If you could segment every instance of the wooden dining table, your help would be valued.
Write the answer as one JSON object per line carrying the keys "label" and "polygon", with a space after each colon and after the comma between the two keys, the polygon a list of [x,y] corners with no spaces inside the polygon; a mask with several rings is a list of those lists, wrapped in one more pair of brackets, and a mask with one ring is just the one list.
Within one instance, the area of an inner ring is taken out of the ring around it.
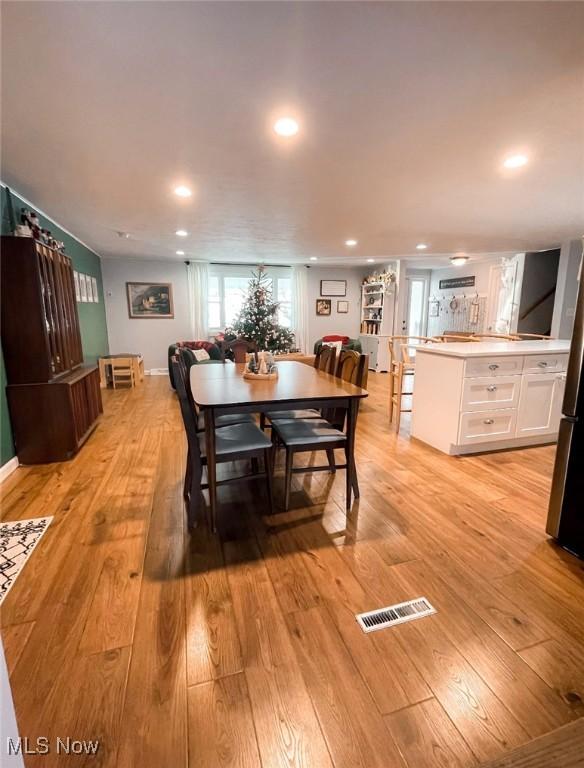
{"label": "wooden dining table", "polygon": [[352,500],[352,490],[359,496],[354,453],[355,433],[359,402],[368,395],[367,391],[350,383],[300,362],[285,361],[277,363],[278,378],[251,380],[242,377],[244,365],[226,363],[214,366],[195,364],[190,369],[190,381],[194,402],[204,415],[208,481],[211,519],[216,520],[216,482],[215,421],[217,416],[232,413],[264,413],[275,411],[315,408],[319,409],[338,408],[347,410],[346,427],[346,506],[349,511]]}

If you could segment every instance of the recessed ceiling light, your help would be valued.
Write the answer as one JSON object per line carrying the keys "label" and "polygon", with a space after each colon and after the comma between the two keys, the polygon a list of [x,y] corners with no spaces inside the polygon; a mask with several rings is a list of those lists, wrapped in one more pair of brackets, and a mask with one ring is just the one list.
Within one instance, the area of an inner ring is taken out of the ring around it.
{"label": "recessed ceiling light", "polygon": [[374,263],[375,261],[376,260],[372,258],[368,258],[367,261],[369,263]]}
{"label": "recessed ceiling light", "polygon": [[176,253],[176,255],[182,256],[186,254],[185,253],[183,250],[177,250]]}
{"label": "recessed ceiling light", "polygon": [[275,132],[280,136],[289,137],[296,135],[300,129],[297,121],[290,117],[282,117],[276,121],[273,127]]}
{"label": "recessed ceiling light", "polygon": [[416,245],[416,249],[419,250],[426,250],[428,246],[427,245],[423,243],[420,243]]}
{"label": "recessed ceiling light", "polygon": [[504,167],[511,169],[518,168],[523,166],[527,164],[528,160],[527,156],[520,154],[512,155],[506,158],[503,163]]}
{"label": "recessed ceiling light", "polygon": [[453,266],[463,266],[468,261],[469,257],[464,255],[457,255],[450,257],[450,261]]}
{"label": "recessed ceiling light", "polygon": [[317,261],[317,257],[313,256],[311,258],[310,256],[310,261]]}
{"label": "recessed ceiling light", "polygon": [[179,185],[174,189],[174,193],[178,196],[183,198],[187,198],[192,196],[192,191],[187,187],[183,185]]}
{"label": "recessed ceiling light", "polygon": [[175,234],[180,237],[184,237],[188,236],[188,232],[186,230],[180,229],[176,231]]}
{"label": "recessed ceiling light", "polygon": [[349,239],[345,241],[345,245],[349,247],[353,247],[357,245],[358,243],[358,241],[354,239]]}

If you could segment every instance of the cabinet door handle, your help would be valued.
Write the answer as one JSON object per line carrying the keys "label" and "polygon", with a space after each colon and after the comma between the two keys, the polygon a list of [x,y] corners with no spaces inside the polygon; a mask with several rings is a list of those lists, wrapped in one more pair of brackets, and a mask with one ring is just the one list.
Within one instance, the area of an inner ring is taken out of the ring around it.
{"label": "cabinet door handle", "polygon": [[490,392],[494,392],[497,390],[497,386],[495,385],[490,385],[485,389]]}
{"label": "cabinet door handle", "polygon": [[542,368],[546,368],[548,365],[548,363],[544,361],[539,361],[538,364],[538,366]]}
{"label": "cabinet door handle", "polygon": [[494,419],[490,418],[491,419],[486,419],[482,422],[487,425],[491,425],[494,424]]}
{"label": "cabinet door handle", "polygon": [[499,364],[498,364],[493,363],[488,366],[490,370],[496,370],[500,367]]}

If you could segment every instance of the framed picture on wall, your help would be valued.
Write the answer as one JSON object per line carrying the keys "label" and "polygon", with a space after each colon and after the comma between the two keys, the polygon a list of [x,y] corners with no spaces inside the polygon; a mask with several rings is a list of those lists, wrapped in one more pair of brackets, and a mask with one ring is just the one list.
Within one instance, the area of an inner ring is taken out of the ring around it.
{"label": "framed picture on wall", "polygon": [[95,277],[91,277],[92,290],[93,302],[98,304],[99,300],[97,281]]}
{"label": "framed picture on wall", "polygon": [[76,301],[79,302],[81,301],[80,290],[79,275],[80,274],[76,271],[73,272],[74,284]]}
{"label": "framed picture on wall", "polygon": [[170,319],[174,318],[172,290],[172,283],[150,283],[126,282],[129,317],[133,319],[153,318],[162,319]]}
{"label": "framed picture on wall", "polygon": [[316,312],[317,316],[326,316],[331,315],[331,299],[326,299],[320,298],[316,300]]}
{"label": "framed picture on wall", "polygon": [[86,303],[88,299],[87,285],[86,280],[86,275],[82,273],[79,274],[80,294],[80,300],[82,303]]}
{"label": "framed picture on wall", "polygon": [[346,296],[347,280],[320,280],[320,296]]}
{"label": "framed picture on wall", "polygon": [[340,313],[348,313],[349,311],[349,302],[344,300],[341,300],[337,301],[337,312]]}

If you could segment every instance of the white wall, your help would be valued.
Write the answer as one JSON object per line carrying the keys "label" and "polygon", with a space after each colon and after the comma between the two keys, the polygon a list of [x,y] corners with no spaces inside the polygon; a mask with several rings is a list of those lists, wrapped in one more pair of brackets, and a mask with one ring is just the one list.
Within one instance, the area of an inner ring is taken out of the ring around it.
{"label": "white wall", "polygon": [[[430,297],[434,296],[441,298],[454,294],[463,294],[472,295],[477,292],[480,294],[487,294],[489,287],[489,283],[490,269],[492,265],[500,261],[500,257],[494,257],[487,260],[474,262],[470,261],[465,265],[461,267],[446,267],[431,270],[430,293]],[[445,279],[471,276],[475,275],[475,288],[469,288],[440,290],[439,285],[439,281]]]}
{"label": "white wall", "polygon": [[[121,352],[142,353],[146,370],[167,367],[167,349],[170,344],[179,340],[189,340],[191,335],[187,288],[186,265],[182,262],[169,261],[159,262],[143,260],[102,259],[102,271],[110,354]],[[126,292],[126,283],[128,282],[170,282],[172,286],[174,307],[174,319],[129,319]]]}
{"label": "white wall", "polygon": [[[363,269],[351,268],[317,267],[311,266],[308,272],[309,332],[311,350],[315,341],[324,335],[333,334],[346,335],[352,338],[358,338],[360,327],[360,312],[361,286],[364,273]],[[347,295],[343,297],[322,297],[331,299],[331,316],[316,316],[316,301],[320,296],[320,280],[347,280]],[[337,300],[345,300],[349,302],[349,313],[340,315],[337,310]]]}
{"label": "white wall", "polygon": [[582,259],[582,240],[574,240],[563,243],[561,249],[553,317],[552,324],[552,336],[562,339],[571,339],[574,320],[574,314],[578,290],[578,281]]}

